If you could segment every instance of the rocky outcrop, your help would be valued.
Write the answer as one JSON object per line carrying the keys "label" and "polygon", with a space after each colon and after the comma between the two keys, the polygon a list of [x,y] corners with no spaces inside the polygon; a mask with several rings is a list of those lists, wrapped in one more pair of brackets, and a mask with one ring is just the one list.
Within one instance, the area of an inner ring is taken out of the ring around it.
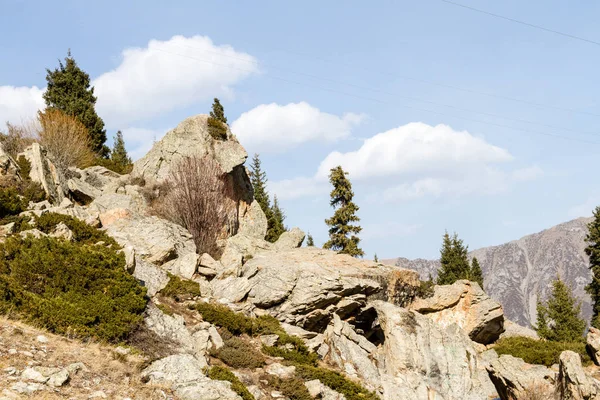
{"label": "rocky outcrop", "polygon": [[574,400],[591,400],[600,398],[600,382],[586,375],[582,366],[581,359],[577,353],[570,351],[565,351],[561,353],[559,360],[559,371],[557,379],[555,392],[556,398]]}
{"label": "rocky outcrop", "polygon": [[[469,253],[469,257],[477,257],[483,271],[485,291],[488,295],[502,304],[506,317],[522,326],[529,327],[536,322],[536,300],[539,292],[542,299],[547,299],[552,289],[552,282],[558,274],[572,289],[575,297],[582,300],[582,313],[584,319],[589,320],[592,314],[591,300],[584,287],[591,281],[588,257],[585,253],[585,237],[588,232],[587,225],[591,220],[590,218],[578,218],[508,243],[479,249]],[[430,274],[435,278],[439,267],[439,260],[410,260],[403,258],[383,260],[389,264],[419,271],[422,279],[427,279]]]}
{"label": "rocky outcrop", "polygon": [[419,298],[410,305],[410,309],[414,310],[431,318],[443,327],[448,326],[455,323],[465,331],[473,341],[484,344],[495,342],[503,331],[504,315],[500,304],[486,295],[476,282],[461,280],[451,285],[435,286],[433,296],[426,298]]}
{"label": "rocky outcrop", "polygon": [[504,332],[500,335],[500,339],[512,337],[527,337],[536,340],[540,340],[539,336],[536,331],[522,326],[515,323],[505,318],[504,321]]}
{"label": "rocky outcrop", "polygon": [[20,180],[19,172],[19,168],[15,161],[4,149],[1,142],[0,145],[0,178],[3,180],[13,180],[15,179]]}
{"label": "rocky outcrop", "polygon": [[600,365],[600,330],[591,326],[586,337],[586,343],[588,351],[596,365]]}
{"label": "rocky outcrop", "polygon": [[66,179],[50,160],[45,149],[38,143],[33,143],[18,156],[23,156],[28,160],[31,165],[30,177],[32,181],[40,184],[46,193],[49,199],[55,204],[59,204],[66,197],[68,190],[66,186]]}
{"label": "rocky outcrop", "polygon": [[502,400],[510,400],[522,398],[527,398],[526,396],[535,394],[541,398],[552,398],[556,379],[556,374],[552,370],[541,365],[533,365],[525,363],[522,359],[507,355],[502,355],[487,365],[487,370],[492,381],[497,390],[498,394]]}
{"label": "rocky outcrop", "polygon": [[495,392],[482,366],[478,365],[478,356],[469,339],[455,324],[443,329],[430,319],[415,312],[381,301],[375,301],[373,305],[379,324],[381,341],[378,346],[357,333],[350,324],[342,321],[336,316],[324,334],[325,340],[319,351],[326,361],[345,372],[349,376],[359,380],[367,387],[378,392],[382,399],[426,399],[430,398],[451,400],[456,399],[486,399]]}
{"label": "rocky outcrop", "polygon": [[257,253],[242,266],[238,275],[219,276],[211,281],[213,297],[219,301],[232,303],[244,301],[252,307],[264,310],[284,322],[302,327],[307,330],[320,331],[324,330],[334,314],[347,312],[349,308],[356,310],[365,305],[368,297],[376,295],[388,299],[387,290],[403,291],[414,294],[420,283],[415,272],[382,265],[326,250],[315,248],[301,248],[284,251],[265,251]]}

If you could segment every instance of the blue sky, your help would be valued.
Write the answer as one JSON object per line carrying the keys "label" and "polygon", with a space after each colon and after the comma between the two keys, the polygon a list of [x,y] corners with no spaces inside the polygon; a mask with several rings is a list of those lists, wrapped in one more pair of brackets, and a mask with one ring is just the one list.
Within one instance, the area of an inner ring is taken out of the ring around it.
{"label": "blue sky", "polygon": [[[310,231],[319,245],[328,238],[324,221],[333,211],[328,204],[327,168],[339,163],[350,172],[364,230],[362,244],[367,257],[436,257],[444,230],[457,231],[471,249],[505,242],[579,216],[590,215],[593,207],[600,203],[600,189],[595,168],[600,145],[598,90],[599,46],[519,25],[435,0],[410,1],[280,2],[117,1],[48,3],[43,1],[0,0],[0,121],[20,122],[35,115],[45,84],[45,68],[54,68],[70,48],[79,65],[92,76],[98,97],[98,112],[107,124],[109,136],[122,129],[130,152],[139,157],[157,139],[187,116],[208,112],[213,96],[221,98],[233,130],[250,154],[260,152],[273,192],[277,192],[287,216],[286,224]],[[468,5],[593,40],[600,40],[600,2],[461,0]]]}

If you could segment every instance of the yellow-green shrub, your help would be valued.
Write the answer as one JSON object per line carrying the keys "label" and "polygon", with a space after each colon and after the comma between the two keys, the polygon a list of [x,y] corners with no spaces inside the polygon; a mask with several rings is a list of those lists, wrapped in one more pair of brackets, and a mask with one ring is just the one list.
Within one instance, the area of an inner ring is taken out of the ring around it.
{"label": "yellow-green shrub", "polygon": [[18,214],[26,210],[27,206],[27,202],[19,196],[19,194],[16,189],[11,187],[5,188],[0,188],[0,219],[10,216]]}
{"label": "yellow-green shrub", "polygon": [[236,375],[231,372],[228,368],[221,366],[214,366],[207,370],[207,374],[210,379],[227,381],[231,382],[231,389],[239,395],[244,400],[255,400],[255,398],[249,391],[246,387],[239,379]]}
{"label": "yellow-green shrub", "polygon": [[376,394],[367,390],[357,383],[350,380],[338,372],[323,368],[316,367],[308,365],[296,365],[296,374],[303,379],[307,381],[317,379],[330,388],[344,395],[347,400],[378,400],[379,398]]}
{"label": "yellow-green shrub", "polygon": [[170,297],[178,301],[188,300],[201,295],[199,283],[190,280],[182,279],[175,275],[169,274],[170,279],[168,283],[159,293],[166,297]]}
{"label": "yellow-green shrub", "polygon": [[532,364],[540,364],[549,367],[554,364],[559,362],[559,357],[562,352],[566,350],[574,351],[580,355],[584,364],[588,364],[592,362],[586,351],[585,343],[579,342],[558,342],[538,340],[525,337],[512,337],[499,340],[493,348],[499,355],[506,354],[521,358],[526,362]]}
{"label": "yellow-green shrub", "polygon": [[265,363],[265,357],[249,343],[241,338],[233,337],[232,339],[226,340],[221,348],[212,352],[213,355],[232,368],[257,368],[263,366]]}

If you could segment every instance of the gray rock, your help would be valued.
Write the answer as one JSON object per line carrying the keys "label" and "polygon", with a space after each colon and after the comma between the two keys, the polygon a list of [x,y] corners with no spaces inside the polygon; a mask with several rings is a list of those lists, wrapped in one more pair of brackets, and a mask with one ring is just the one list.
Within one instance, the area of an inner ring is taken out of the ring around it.
{"label": "gray rock", "polygon": [[267,219],[259,204],[255,199],[249,204],[242,201],[238,211],[240,216],[238,234],[244,236],[260,239],[264,239],[267,231],[268,224]]}
{"label": "gray rock", "polygon": [[69,192],[73,199],[80,203],[84,204],[88,204],[101,194],[101,190],[96,188],[95,187],[80,179],[72,178],[67,181],[67,185]]}
{"label": "gray rock", "polygon": [[141,376],[145,381],[156,384],[176,384],[194,382],[205,378],[203,368],[207,365],[189,354],[176,354],[156,361],[142,371]]}
{"label": "gray rock", "polygon": [[277,342],[279,339],[279,335],[275,334],[271,334],[273,335],[261,335],[259,338],[262,344],[264,344],[266,346],[274,346]]}
{"label": "gray rock", "polygon": [[560,356],[559,361],[559,371],[556,384],[556,389],[555,393],[557,397],[561,399],[588,400],[596,399],[600,398],[600,382],[587,375],[584,371],[579,354],[571,351],[563,351]]}
{"label": "gray rock", "polygon": [[182,277],[186,279],[191,279],[196,272],[200,256],[195,253],[187,253],[165,266],[172,274]]}
{"label": "gray rock", "polygon": [[230,276],[224,279],[215,279],[211,282],[212,296],[222,302],[229,303],[237,303],[244,299],[251,290],[251,284],[245,277],[238,278]]}
{"label": "gray rock", "polygon": [[178,384],[174,386],[176,396],[181,400],[241,400],[243,399],[231,389],[231,383],[224,381],[215,381],[205,378],[196,382],[192,382],[183,384]]}
{"label": "gray rock", "polygon": [[200,258],[197,270],[198,274],[208,277],[214,277],[221,268],[220,262],[216,261],[207,253],[203,253]]}
{"label": "gray rock", "polygon": [[167,272],[154,265],[136,257],[135,267],[132,275],[139,280],[141,284],[147,288],[147,293],[149,297],[152,297],[161,290],[168,284],[169,280]]}
{"label": "gray rock", "polygon": [[106,192],[95,198],[95,200],[90,204],[89,208],[96,211],[101,214],[114,209],[125,209],[130,211],[134,215],[142,215],[146,212],[147,208],[146,202],[142,196],[138,194],[123,194]]}
{"label": "gray rock", "polygon": [[64,385],[69,381],[70,377],[70,375],[67,369],[63,369],[51,375],[46,383],[50,386],[53,387],[60,387]]}
{"label": "gray rock", "polygon": [[276,376],[282,379],[288,379],[294,376],[296,370],[296,366],[285,366],[281,364],[277,363],[273,363],[266,366],[264,369],[267,374]]}
{"label": "gray rock", "polygon": [[586,339],[588,352],[591,354],[593,360],[596,365],[600,365],[600,330],[594,327],[590,327]]}
{"label": "gray rock", "polygon": [[439,324],[446,326],[455,323],[467,333],[473,341],[484,344],[495,342],[504,330],[503,326],[504,318],[502,307],[499,303],[487,296],[477,283],[464,280],[460,280],[451,285],[435,286],[435,291],[433,296],[425,299],[419,298],[410,305],[410,309],[414,310],[431,318]]}
{"label": "gray rock", "polygon": [[59,238],[69,241],[73,241],[73,233],[64,222],[60,222],[48,236],[52,237]]}
{"label": "gray rock", "polygon": [[539,340],[539,336],[536,331],[532,329],[524,327],[520,325],[505,318],[504,321],[504,332],[500,335],[500,339],[504,338],[515,337],[527,337],[532,339]]}
{"label": "gray rock", "polygon": [[345,396],[331,389],[317,380],[306,381],[305,384],[310,394],[314,398],[318,398],[324,400],[346,400]]}
{"label": "gray rock", "polygon": [[211,342],[214,348],[218,350],[219,349],[224,346],[224,342],[221,336],[218,332],[216,328],[214,326],[210,326],[212,327],[209,327],[208,332],[209,333]]}
{"label": "gray rock", "polygon": [[131,273],[135,270],[136,263],[135,258],[135,249],[131,246],[127,246],[122,249],[123,254],[124,252],[125,258],[125,269]]}
{"label": "gray rock", "polygon": [[292,230],[284,232],[274,244],[274,249],[278,251],[292,250],[301,246],[304,240],[305,236],[304,232],[298,228],[293,228]]}
{"label": "gray rock", "polygon": [[20,180],[18,164],[15,161],[4,149],[4,148],[0,142],[0,177],[9,177],[9,179],[15,179]]}
{"label": "gray rock", "polygon": [[531,394],[536,393],[540,396],[547,396],[539,398],[552,398],[556,376],[555,372],[550,369],[540,365],[533,365],[525,363],[522,359],[507,355],[502,355],[496,359],[491,361],[486,368],[493,383],[497,390],[498,394],[502,400],[510,400]]}
{"label": "gray rock", "polygon": [[53,204],[60,204],[67,194],[67,190],[66,180],[62,174],[49,159],[46,151],[42,146],[37,143],[33,143],[23,151],[19,156],[23,155],[31,164],[30,178],[34,182],[39,182]]}
{"label": "gray rock", "polygon": [[49,236],[43,232],[39,230],[34,228],[34,229],[25,230],[20,232],[19,235],[23,238],[27,238],[25,237],[31,236],[35,238],[39,238]]}

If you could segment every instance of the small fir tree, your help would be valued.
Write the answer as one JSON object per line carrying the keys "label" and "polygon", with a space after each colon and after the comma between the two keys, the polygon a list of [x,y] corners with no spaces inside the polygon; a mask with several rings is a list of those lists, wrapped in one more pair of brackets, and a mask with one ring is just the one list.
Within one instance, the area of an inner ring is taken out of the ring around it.
{"label": "small fir tree", "polygon": [[592,280],[585,288],[587,292],[592,297],[593,311],[591,325],[596,328],[600,328],[600,245],[600,207],[596,207],[593,213],[593,219],[588,225],[588,229],[589,231],[585,239],[587,246],[584,250],[589,257],[590,263],[590,268],[592,272]]}
{"label": "small fir tree", "polygon": [[468,249],[458,237],[456,233],[451,237],[447,232],[444,233],[440,262],[441,266],[438,272],[438,277],[437,284],[442,285],[449,285],[460,279],[469,279],[470,272],[471,268],[467,257]]}
{"label": "small fir tree", "polygon": [[220,102],[218,98],[214,98],[210,115],[207,122],[208,126],[209,132],[214,139],[221,140],[227,140],[227,119],[224,113],[224,109]]}
{"label": "small fir tree", "polygon": [[312,235],[309,233],[308,232],[307,239],[307,247],[314,247],[314,241]]}
{"label": "small fir tree", "polygon": [[132,161],[127,152],[124,141],[123,136],[121,131],[118,131],[114,139],[113,148],[111,152],[111,159],[113,166],[118,172],[123,174],[131,172],[132,166]]}
{"label": "small fir tree", "polygon": [[374,255],[374,262],[378,263],[376,262],[378,262],[378,258],[376,252]]}
{"label": "small fir tree", "polygon": [[67,114],[76,118],[87,128],[90,137],[92,150],[97,154],[103,157],[107,157],[110,151],[106,145],[106,133],[103,120],[98,116],[95,110],[95,104],[97,99],[94,95],[94,88],[90,86],[90,76],[79,67],[69,51],[64,63],[59,60],[59,67],[54,70],[47,69],[47,90],[43,95],[47,108],[60,110]]}
{"label": "small fir tree", "polygon": [[348,254],[355,257],[364,255],[363,250],[358,247],[360,240],[356,235],[362,230],[362,227],[351,223],[360,221],[360,219],[356,214],[359,208],[352,200],[354,195],[351,184],[341,166],[330,169],[329,181],[333,185],[333,189],[330,194],[331,198],[330,203],[332,207],[337,208],[332,217],[325,220],[326,224],[330,227],[329,232],[329,239],[322,248],[335,250],[339,253]]}
{"label": "small fir tree", "polygon": [[478,259],[474,256],[471,263],[471,266],[469,276],[469,280],[472,281],[477,282],[482,289],[483,289],[483,275]]}
{"label": "small fir tree", "polygon": [[287,230],[284,224],[285,216],[284,211],[280,208],[278,200],[276,194],[273,198],[273,205],[271,209],[272,220],[270,229],[268,229],[267,234],[266,240],[272,242],[277,241],[281,235]]}
{"label": "small fir tree", "polygon": [[574,298],[571,288],[567,285],[558,277],[553,283],[553,289],[551,294],[545,304],[540,301],[538,296],[537,311],[538,313],[536,330],[541,337],[547,340],[561,342],[571,342],[582,341],[586,325],[585,321],[580,317],[581,309],[581,303]]}

